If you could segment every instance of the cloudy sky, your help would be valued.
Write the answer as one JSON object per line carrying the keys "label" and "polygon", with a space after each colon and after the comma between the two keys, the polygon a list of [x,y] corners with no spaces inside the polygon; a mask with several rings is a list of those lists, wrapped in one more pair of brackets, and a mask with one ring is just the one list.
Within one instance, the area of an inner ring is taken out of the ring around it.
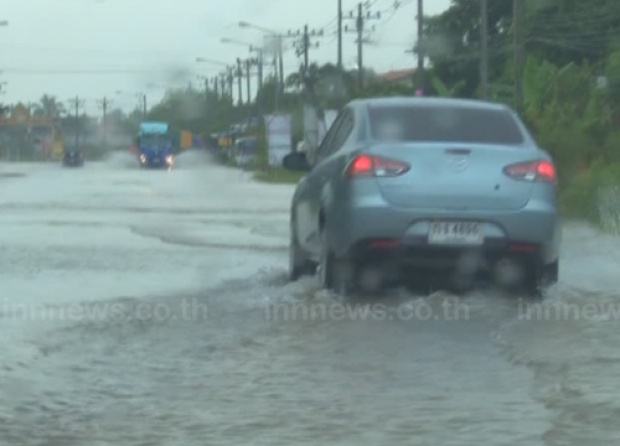
{"label": "cloudy sky", "polygon": [[[335,31],[337,0],[28,0],[1,0],[0,20],[9,20],[9,25],[0,29],[0,81],[5,82],[1,102],[36,101],[45,93],[54,95],[64,101],[77,96],[84,99],[88,112],[96,112],[98,100],[106,96],[123,109],[131,109],[137,104],[137,92],[146,92],[151,103],[157,102],[167,87],[201,82],[197,78],[202,75],[214,76],[223,68],[215,64],[196,64],[196,56],[226,63],[233,63],[237,57],[247,57],[248,49],[240,45],[220,43],[221,38],[231,38],[258,45],[263,39],[261,31],[239,28],[238,21],[245,21],[279,32],[301,29],[307,23],[310,28],[324,29],[325,36],[317,40],[321,47],[310,50],[311,61],[335,62],[337,54]],[[370,34],[374,43],[365,46],[364,63],[378,71],[407,68],[415,64],[415,58],[404,51],[415,42],[416,0],[399,0],[401,6],[394,12],[395,0],[369,0],[372,12],[383,11],[382,19],[367,22],[377,28]],[[355,35],[345,33],[344,48],[344,63],[354,68],[356,59]],[[425,0],[425,14],[432,14],[444,10],[451,0]],[[285,55],[285,72],[295,71],[300,61],[291,49]],[[343,0],[345,15],[356,9],[357,0]],[[349,27],[355,27],[354,21],[347,20]]]}

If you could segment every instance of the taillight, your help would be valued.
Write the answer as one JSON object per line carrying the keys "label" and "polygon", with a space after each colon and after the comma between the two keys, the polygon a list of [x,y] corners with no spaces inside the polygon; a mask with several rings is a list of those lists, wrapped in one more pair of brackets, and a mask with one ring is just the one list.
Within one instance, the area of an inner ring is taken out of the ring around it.
{"label": "taillight", "polygon": [[504,168],[504,173],[511,178],[518,180],[535,182],[533,181],[540,181],[553,183],[557,183],[557,176],[555,166],[551,162],[544,160],[539,160],[535,161],[532,161],[510,165]]}
{"label": "taillight", "polygon": [[355,157],[349,164],[346,170],[346,175],[350,177],[392,177],[401,175],[405,173],[410,169],[410,165],[404,162],[383,157],[364,154]]}

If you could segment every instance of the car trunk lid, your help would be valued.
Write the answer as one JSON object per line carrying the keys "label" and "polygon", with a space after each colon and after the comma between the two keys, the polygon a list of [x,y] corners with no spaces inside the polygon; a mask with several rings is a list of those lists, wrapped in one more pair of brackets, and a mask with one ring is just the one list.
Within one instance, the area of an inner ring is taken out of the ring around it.
{"label": "car trunk lid", "polygon": [[536,158],[536,154],[530,149],[518,146],[442,143],[402,143],[376,145],[371,152],[377,155],[405,162],[410,165],[410,169],[402,175],[390,177],[377,177],[376,181],[385,200],[396,206],[468,211],[469,210],[516,210],[525,206],[531,197],[534,185],[532,182],[515,180],[505,175],[503,169],[509,165],[526,161]]}

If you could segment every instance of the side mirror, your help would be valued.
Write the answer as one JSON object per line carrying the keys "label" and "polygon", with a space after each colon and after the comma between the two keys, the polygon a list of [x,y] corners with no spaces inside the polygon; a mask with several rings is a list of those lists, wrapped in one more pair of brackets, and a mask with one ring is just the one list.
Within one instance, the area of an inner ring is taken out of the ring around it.
{"label": "side mirror", "polygon": [[286,155],[283,159],[283,167],[288,170],[302,172],[306,172],[312,169],[306,157],[305,153],[301,152],[293,152]]}

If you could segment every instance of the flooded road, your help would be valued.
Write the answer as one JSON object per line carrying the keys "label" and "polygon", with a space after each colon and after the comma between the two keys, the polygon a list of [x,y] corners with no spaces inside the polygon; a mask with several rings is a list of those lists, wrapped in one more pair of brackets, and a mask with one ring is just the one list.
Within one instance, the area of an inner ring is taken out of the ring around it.
{"label": "flooded road", "polygon": [[611,445],[620,437],[620,347],[620,275],[620,240],[579,225],[565,227],[560,285],[550,289],[543,303],[480,292],[458,298],[444,293],[418,297],[401,291],[368,304],[349,306],[319,290],[313,277],[290,285],[286,279],[290,186],[260,185],[237,171],[214,166],[194,155],[181,160],[175,171],[141,171],[121,157],[73,171],[47,165],[2,165],[0,179],[0,282],[2,286],[0,313],[0,444],[15,445],[384,445]]}

